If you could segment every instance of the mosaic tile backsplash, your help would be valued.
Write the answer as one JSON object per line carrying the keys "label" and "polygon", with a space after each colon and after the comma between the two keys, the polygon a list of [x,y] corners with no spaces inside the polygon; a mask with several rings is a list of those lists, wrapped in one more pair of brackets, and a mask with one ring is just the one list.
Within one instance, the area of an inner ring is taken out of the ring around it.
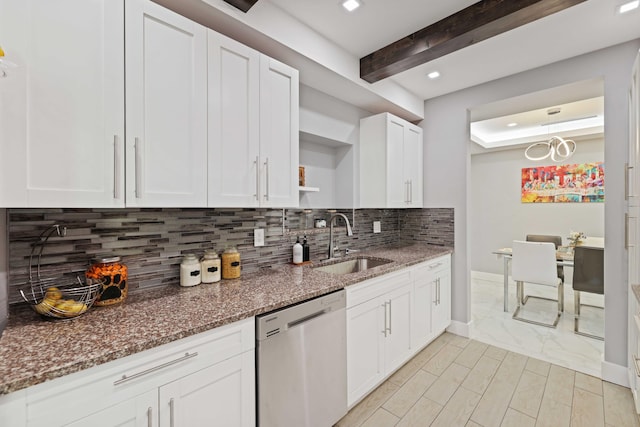
{"label": "mosaic tile backsplash", "polygon": [[[51,225],[58,224],[67,228],[66,237],[52,236],[46,244],[40,261],[42,277],[57,277],[82,275],[96,255],[118,255],[129,268],[129,292],[139,292],[161,286],[179,283],[179,266],[183,254],[192,253],[201,256],[205,249],[213,248],[220,252],[229,247],[236,247],[241,254],[242,274],[254,272],[291,261],[292,245],[297,238],[306,234],[311,248],[311,260],[321,260],[327,257],[329,229],[305,229],[310,217],[323,217],[328,219],[331,214],[326,211],[311,211],[272,209],[8,209],[9,251],[9,297],[11,304],[22,301],[18,290],[27,286],[32,249],[40,234]],[[433,209],[368,209],[340,211],[352,219],[354,236],[347,237],[343,223],[337,222],[334,230],[338,248],[362,249],[383,245],[417,241],[437,245],[454,247],[454,221],[452,208]],[[265,247],[253,247],[253,231],[256,227],[265,229]],[[381,221],[381,233],[373,233],[373,221]],[[32,274],[36,276],[37,250],[32,260]]]}

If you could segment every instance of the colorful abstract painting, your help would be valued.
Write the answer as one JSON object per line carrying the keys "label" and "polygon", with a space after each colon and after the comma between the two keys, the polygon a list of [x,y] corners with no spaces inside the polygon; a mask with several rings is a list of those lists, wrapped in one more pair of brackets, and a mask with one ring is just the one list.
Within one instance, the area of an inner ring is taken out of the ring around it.
{"label": "colorful abstract painting", "polygon": [[604,162],[558,165],[522,168],[521,183],[521,203],[585,203],[604,202]]}

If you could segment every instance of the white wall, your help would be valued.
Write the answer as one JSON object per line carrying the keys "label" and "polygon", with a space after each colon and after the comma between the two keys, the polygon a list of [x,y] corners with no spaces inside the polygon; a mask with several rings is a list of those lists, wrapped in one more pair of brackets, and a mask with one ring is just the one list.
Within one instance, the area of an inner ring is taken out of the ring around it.
{"label": "white wall", "polygon": [[605,208],[605,278],[606,282],[605,299],[608,308],[605,313],[605,362],[623,367],[627,365],[627,311],[626,252],[624,248],[624,165],[627,155],[628,128],[627,119],[627,94],[632,64],[640,46],[640,39],[623,44],[583,55],[425,101],[425,118],[423,122],[425,146],[424,156],[425,172],[424,201],[427,207],[453,207],[455,211],[455,250],[453,257],[452,298],[452,317],[456,322],[470,323],[470,307],[469,284],[470,268],[468,256],[471,250],[467,220],[474,215],[490,215],[470,211],[470,191],[469,108],[574,82],[595,78],[604,78],[605,110],[605,155],[607,174],[607,190]]}
{"label": "white wall", "polygon": [[300,165],[305,166],[306,178],[306,186],[321,188],[319,193],[301,193],[300,208],[336,208],[349,209],[358,207],[359,199],[358,189],[359,169],[358,155],[360,119],[372,115],[371,112],[361,109],[304,85],[300,86]]}
{"label": "white wall", "polygon": [[[563,236],[563,243],[567,244],[566,238],[570,231],[583,231],[587,236],[600,237],[604,236],[604,203],[520,203],[520,177],[522,168],[553,164],[551,161],[542,162],[533,162],[524,158],[524,148],[515,149],[479,154],[471,156],[468,229],[469,233],[469,270],[502,274],[502,262],[490,253],[500,247],[510,247],[513,239],[524,240],[527,234],[548,234]],[[582,141],[578,141],[575,154],[565,164],[604,161],[604,141],[600,138]]]}

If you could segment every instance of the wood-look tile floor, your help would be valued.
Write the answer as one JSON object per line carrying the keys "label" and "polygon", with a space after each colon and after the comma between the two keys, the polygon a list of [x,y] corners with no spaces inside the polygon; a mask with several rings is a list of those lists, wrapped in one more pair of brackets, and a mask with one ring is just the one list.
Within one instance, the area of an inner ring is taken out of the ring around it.
{"label": "wood-look tile floor", "polygon": [[407,363],[351,410],[336,426],[341,427],[434,426],[455,427],[459,426],[490,427],[494,426],[605,427],[640,427],[640,423],[634,409],[633,399],[629,389],[573,370],[448,333],[444,333]]}

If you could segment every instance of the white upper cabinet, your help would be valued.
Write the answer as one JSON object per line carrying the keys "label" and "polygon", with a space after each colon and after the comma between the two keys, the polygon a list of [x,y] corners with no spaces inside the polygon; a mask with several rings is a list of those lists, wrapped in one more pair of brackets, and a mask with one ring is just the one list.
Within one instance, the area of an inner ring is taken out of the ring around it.
{"label": "white upper cabinet", "polygon": [[299,151],[299,82],[298,71],[269,57],[261,55],[260,71],[260,155],[263,169],[262,174],[264,178],[261,182],[261,205],[272,207],[297,207],[299,202],[298,173]]}
{"label": "white upper cabinet", "polygon": [[422,190],[423,186],[423,154],[422,129],[404,120],[387,113],[384,113],[362,119],[360,123],[360,208],[420,208],[423,204]]}
{"label": "white upper cabinet", "polygon": [[216,207],[294,207],[298,205],[298,189],[297,174],[298,158],[299,94],[298,71],[287,66],[222,35],[209,31],[209,205]]}
{"label": "white upper cabinet", "polygon": [[116,207],[124,205],[124,181],[122,173],[124,166],[124,2],[120,0],[66,0],[62,2],[39,0],[3,0],[0,16],[0,39],[9,59],[19,66],[8,71],[8,76],[0,81],[0,206],[37,207]]}
{"label": "white upper cabinet", "polygon": [[208,155],[209,173],[208,182],[209,202],[210,206],[241,207],[259,206],[260,139],[259,134],[259,90],[260,56],[259,52],[213,31],[209,31],[209,57],[209,151]]}
{"label": "white upper cabinet", "polygon": [[207,34],[206,28],[148,0],[126,0],[126,159],[126,206],[153,207],[202,207],[207,205]]}

